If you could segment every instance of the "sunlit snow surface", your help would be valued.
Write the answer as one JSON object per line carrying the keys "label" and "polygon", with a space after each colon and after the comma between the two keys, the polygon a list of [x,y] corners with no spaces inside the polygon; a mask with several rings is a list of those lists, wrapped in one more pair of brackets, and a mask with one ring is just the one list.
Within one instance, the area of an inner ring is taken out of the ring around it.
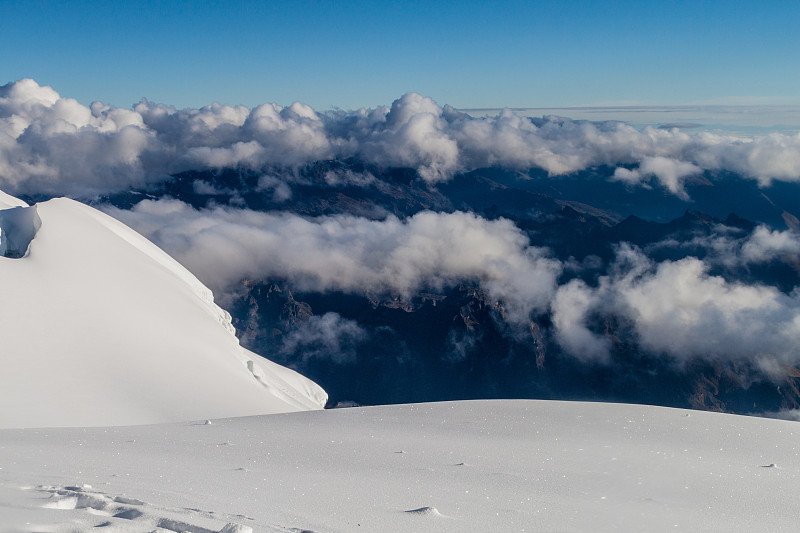
{"label": "sunlit snow surface", "polygon": [[163,251],[123,224],[87,206],[68,199],[55,199],[31,207],[3,193],[0,200],[0,232],[8,227],[10,236],[26,236],[24,224],[34,218],[3,214],[35,209],[36,228],[27,250],[21,249],[18,258],[0,257],[0,427],[34,427],[147,424],[201,418],[263,414],[322,408],[327,395],[317,385],[296,373],[257,356],[239,346],[228,314],[214,303],[211,291]]}
{"label": "sunlit snow surface", "polygon": [[148,426],[88,429],[0,430],[0,532],[50,532],[249,531],[261,532],[584,531],[796,531],[800,513],[799,426],[793,422],[645,406],[537,401],[475,401],[360,408]]}

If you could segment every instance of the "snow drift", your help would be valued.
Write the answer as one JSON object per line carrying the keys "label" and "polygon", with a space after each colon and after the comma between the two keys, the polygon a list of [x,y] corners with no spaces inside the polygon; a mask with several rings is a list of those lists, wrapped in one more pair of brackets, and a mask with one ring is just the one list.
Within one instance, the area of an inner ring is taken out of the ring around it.
{"label": "snow drift", "polygon": [[318,385],[292,371],[270,362],[240,347],[228,314],[214,303],[211,291],[163,251],[127,226],[81,203],[61,198],[31,206],[0,192],[0,299],[0,399],[4,406],[0,413],[0,427],[41,427],[129,425],[317,409],[324,407],[327,395]]}

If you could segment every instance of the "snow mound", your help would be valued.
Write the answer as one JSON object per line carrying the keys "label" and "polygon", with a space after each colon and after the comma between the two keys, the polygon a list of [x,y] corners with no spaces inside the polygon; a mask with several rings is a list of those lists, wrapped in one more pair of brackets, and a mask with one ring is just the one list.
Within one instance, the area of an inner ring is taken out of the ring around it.
{"label": "snow mound", "polygon": [[228,314],[214,303],[211,291],[172,258],[139,234],[103,213],[75,201],[61,198],[31,206],[0,192],[0,335],[0,400],[6,407],[0,411],[0,427],[47,427],[131,425],[321,409],[328,397],[319,386],[293,371],[262,358],[240,347]]}
{"label": "snow mound", "polygon": [[425,506],[420,508],[405,511],[405,513],[413,515],[429,516],[434,517],[442,517],[443,515],[434,507]]}

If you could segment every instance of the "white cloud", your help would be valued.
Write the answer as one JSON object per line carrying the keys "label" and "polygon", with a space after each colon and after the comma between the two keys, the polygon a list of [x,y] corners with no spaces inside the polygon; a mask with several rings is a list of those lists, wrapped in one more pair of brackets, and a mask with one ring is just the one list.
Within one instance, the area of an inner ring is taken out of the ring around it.
{"label": "white cloud", "polygon": [[676,195],[685,197],[684,183],[687,177],[706,171],[728,170],[768,185],[772,180],[800,181],[800,135],[774,134],[752,138],[649,128],[639,131],[623,122],[589,122],[549,117],[530,119],[506,110],[495,117],[474,118],[415,93],[405,94],[389,107],[320,113],[298,102],[285,107],[269,103],[252,109],[214,104],[197,109],[178,109],[144,100],[128,111],[94,102],[89,108],[29,79],[0,86],[0,187],[15,193],[94,195],[163,180],[167,174],[199,168],[244,167],[259,171],[269,168],[290,170],[321,160],[355,157],[379,167],[399,166],[415,168],[423,179],[432,184],[448,179],[456,172],[491,165],[522,169],[540,168],[555,176],[603,165],[619,167],[614,178],[645,186],[649,176]]}
{"label": "white cloud", "polygon": [[750,359],[760,357],[796,360],[795,346],[798,339],[800,319],[800,302],[774,288],[729,282],[718,276],[710,276],[704,263],[693,257],[674,262],[667,261],[658,265],[652,273],[627,283],[622,281],[614,287],[621,311],[632,320],[639,341],[644,348],[657,353],[664,352],[676,358],[710,357],[724,359]]}
{"label": "white cloud", "polygon": [[605,339],[590,329],[589,313],[622,318],[629,324],[636,343],[647,352],[658,355],[664,354],[681,363],[696,358],[747,361],[768,370],[776,365],[800,363],[800,355],[796,348],[800,342],[800,291],[786,294],[773,287],[728,281],[722,277],[710,275],[708,265],[701,260],[691,257],[676,261],[666,261],[656,264],[635,249],[624,245],[618,252],[618,259],[610,275],[601,278],[597,287],[591,288],[580,282],[572,282],[559,288],[554,301],[554,318],[557,340],[566,350],[579,357],[607,360],[608,351]]}
{"label": "white cloud", "polygon": [[768,263],[774,261],[782,261],[800,265],[800,233],[792,230],[774,230],[762,225],[758,226],[751,232],[746,234],[741,230],[718,224],[711,235],[700,235],[684,241],[669,239],[652,244],[645,249],[649,252],[666,248],[689,250],[695,252],[702,249],[705,262],[714,265],[722,265],[730,268],[747,267],[748,265]]}
{"label": "white cloud", "polygon": [[145,130],[140,116],[133,112],[97,105],[88,108],[69,98],[61,98],[50,87],[40,87],[30,79],[0,87],[0,185],[16,192],[91,194],[110,189],[126,188],[131,185],[144,185],[149,179],[141,158],[153,143],[153,135]]}
{"label": "white cloud", "polygon": [[602,362],[609,362],[610,340],[593,332],[587,327],[588,315],[593,309],[599,307],[600,303],[598,291],[593,290],[580,280],[573,280],[558,289],[552,304],[552,318],[559,344],[572,355],[582,360],[588,360]]}
{"label": "white cloud", "polygon": [[684,188],[686,178],[702,174],[703,170],[694,164],[665,157],[644,157],[639,164],[639,168],[631,170],[620,167],[616,169],[612,179],[625,182],[630,185],[639,185],[651,176],[655,177],[660,184],[674,194],[685,200],[690,199]]}
{"label": "white cloud", "polygon": [[[616,258],[594,287],[576,279],[557,287],[563,264],[548,257],[547,251],[534,246],[512,222],[502,219],[490,221],[469,213],[420,213],[403,221],[393,217],[378,221],[343,215],[309,218],[287,213],[264,213],[232,208],[195,209],[177,200],[142,201],[129,211],[106,209],[167,250],[222,297],[235,291],[240,280],[285,279],[298,291],[342,291],[347,293],[409,298],[424,290],[438,291],[465,281],[479,284],[491,299],[502,303],[509,324],[526,327],[534,313],[551,312],[554,338],[568,353],[587,361],[610,362],[611,339],[605,331],[607,324],[618,324],[613,331],[652,355],[665,355],[680,364],[695,358],[750,362],[767,373],[783,364],[800,364],[800,290],[789,294],[769,286],[731,281],[708,272],[714,258],[704,261],[691,257],[676,261],[654,262],[636,248],[624,244],[617,249]],[[772,254],[791,253],[799,244],[794,234],[757,228],[751,235],[741,238],[736,246],[719,246],[720,253],[747,261]],[[314,327],[340,323],[332,318]]]}
{"label": "white cloud", "polygon": [[528,239],[512,222],[503,219],[491,221],[466,213],[419,213],[403,221],[393,217],[378,221],[349,216],[306,218],[287,213],[275,214],[239,209],[220,208],[198,211],[176,200],[142,201],[129,211],[107,208],[111,214],[135,228],[169,252],[220,295],[235,287],[240,280],[282,278],[290,281],[298,290],[385,294],[409,299],[420,290],[440,290],[463,281],[479,282],[491,298],[504,301],[510,321],[524,324],[532,311],[547,309],[562,265],[548,257],[545,250],[530,246]]}
{"label": "white cloud", "polygon": [[764,226],[758,226],[744,242],[741,248],[742,261],[746,263],[759,263],[768,262],[778,258],[787,257],[797,261],[800,257],[800,234],[794,231],[788,230],[782,231],[772,230]]}

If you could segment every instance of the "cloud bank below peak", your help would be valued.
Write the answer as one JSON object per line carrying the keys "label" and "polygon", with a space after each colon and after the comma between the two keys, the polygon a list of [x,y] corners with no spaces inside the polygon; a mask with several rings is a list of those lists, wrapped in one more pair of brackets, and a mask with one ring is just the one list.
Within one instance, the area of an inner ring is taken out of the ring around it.
{"label": "cloud bank below peak", "polygon": [[[332,292],[406,299],[424,291],[440,291],[463,283],[476,284],[502,309],[502,319],[521,335],[537,316],[550,316],[552,339],[574,358],[594,364],[613,364],[618,337],[639,347],[645,353],[665,357],[679,365],[696,359],[747,362],[768,375],[800,362],[796,347],[800,341],[800,289],[782,291],[770,285],[741,281],[736,271],[773,260],[792,261],[800,249],[800,237],[792,231],[777,231],[761,226],[738,236],[724,234],[692,243],[692,247],[706,249],[703,259],[688,255],[678,259],[657,261],[632,244],[618,244],[613,259],[591,284],[572,274],[574,266],[554,258],[508,219],[489,220],[467,212],[442,213],[422,212],[402,220],[390,216],[381,221],[342,215],[309,218],[290,213],[265,213],[229,207],[197,209],[177,200],[144,200],[128,211],[107,206],[105,211],[143,233],[189,268],[223,300],[235,294],[241,280],[284,280],[301,292]],[[353,346],[363,340],[364,332],[354,323],[332,314],[314,319],[303,331],[312,352],[324,347],[340,361],[353,359]],[[294,351],[301,341],[292,337],[284,349]],[[662,247],[676,246],[664,240]]]}
{"label": "cloud bank below peak", "polygon": [[128,211],[106,206],[106,212],[136,229],[166,250],[210,286],[219,297],[234,291],[241,280],[285,279],[300,291],[360,293],[409,298],[424,290],[438,291],[465,281],[480,284],[492,299],[505,302],[510,322],[524,324],[532,311],[544,311],[548,306],[563,266],[544,249],[530,245],[528,237],[508,219],[489,220],[466,212],[445,213],[421,212],[404,220],[391,216],[379,221],[346,215],[306,218],[292,213],[264,213],[245,209],[219,208],[198,210],[178,200],[163,199],[158,201],[144,200]]}
{"label": "cloud bank below peak", "polygon": [[[768,375],[784,365],[798,365],[797,343],[800,338],[800,293],[797,289],[787,294],[771,286],[733,281],[709,272],[711,263],[690,256],[679,260],[656,262],[648,258],[639,250],[626,244],[617,249],[616,261],[606,276],[601,277],[597,286],[591,287],[582,281],[575,279],[559,287],[553,301],[553,319],[558,343],[571,354],[582,359],[606,362],[610,356],[610,339],[590,327],[597,316],[616,317],[628,325],[631,335],[640,347],[650,353],[667,355],[676,362],[683,363],[696,359],[745,361],[756,364]],[[744,247],[762,245],[778,250],[783,246],[764,242],[763,228],[745,240]],[[745,255],[743,263],[753,262]]]}
{"label": "cloud bank below peak", "polygon": [[755,138],[701,132],[690,135],[678,129],[636,128],[621,122],[588,122],[552,117],[528,118],[507,109],[492,117],[472,117],[415,93],[407,93],[388,106],[350,111],[318,112],[298,101],[285,107],[270,103],[253,108],[213,104],[197,109],[180,109],[143,100],[128,110],[95,102],[89,108],[27,78],[0,87],[0,188],[16,194],[61,194],[89,197],[157,183],[175,172],[223,167],[295,169],[318,161],[354,157],[379,167],[413,167],[430,185],[450,179],[457,172],[493,165],[519,169],[539,168],[556,177],[600,165],[618,167],[615,178],[637,186],[652,181],[682,197],[684,180],[706,171],[731,171],[766,185],[773,180],[800,181],[800,135],[772,134]]}

